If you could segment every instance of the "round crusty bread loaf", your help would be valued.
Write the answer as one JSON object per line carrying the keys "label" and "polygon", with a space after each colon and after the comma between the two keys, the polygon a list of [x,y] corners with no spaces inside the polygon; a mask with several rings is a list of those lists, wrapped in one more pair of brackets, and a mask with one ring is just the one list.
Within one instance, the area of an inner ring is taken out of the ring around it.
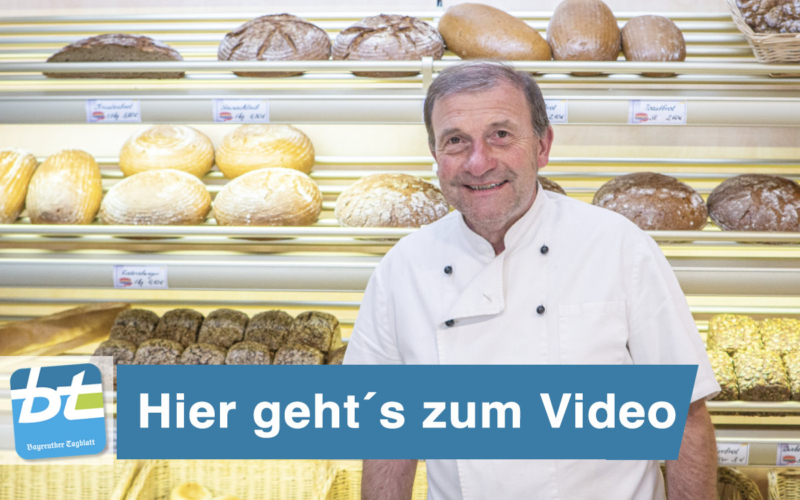
{"label": "round crusty bread loaf", "polygon": [[[425,56],[440,60],[444,52],[444,43],[440,34],[431,26],[418,18],[407,16],[382,14],[365,18],[347,28],[337,35],[332,48],[332,60],[365,60],[369,61],[418,60]],[[358,76],[389,78],[415,75],[419,72],[353,72]]]}
{"label": "round crusty bread loaf", "polygon": [[[326,31],[298,17],[288,14],[262,16],[247,22],[225,36],[218,49],[218,59],[224,61],[288,61],[311,60],[328,60],[331,52],[331,43]],[[299,75],[303,72],[234,72],[238,76],[261,77],[282,77]]]}
{"label": "round crusty bread loaf", "polygon": [[308,174],[313,167],[315,157],[313,144],[303,132],[289,125],[267,124],[251,124],[238,127],[224,137],[216,151],[216,162],[218,167],[227,178],[232,179],[248,172],[265,168],[278,167],[293,169]]}
{"label": "round crusty bread loaf", "polygon": [[162,169],[142,172],[124,179],[113,186],[104,197],[100,210],[100,217],[103,223],[113,225],[195,225],[203,222],[211,207],[211,197],[205,185],[197,177],[185,172],[169,169]]}
{"label": "round crusty bread loaf", "polygon": [[499,9],[483,4],[463,3],[448,8],[438,24],[438,29],[448,49],[463,59],[488,58],[525,61],[532,60],[552,60],[552,52],[549,45],[538,32],[523,21]]}
{"label": "round crusty bread loaf", "polygon": [[[547,40],[552,48],[554,60],[579,61],[612,61],[617,60],[620,50],[620,31],[615,17],[607,5],[600,0],[565,0],[556,7],[547,29]],[[592,75],[597,73],[574,73],[578,75]]]}
{"label": "round crusty bread loaf", "polygon": [[204,176],[212,167],[214,163],[214,148],[210,139],[193,128],[181,125],[157,125],[138,132],[129,138],[123,146],[120,153],[119,166],[125,176],[129,176],[144,171],[159,169],[172,169],[184,171],[198,177]]}
{"label": "round crusty bread loaf", "polygon": [[88,224],[92,222],[100,205],[102,197],[102,185],[100,169],[92,156],[81,150],[64,150],[48,158],[35,171],[29,185],[26,201],[27,210],[32,224]]}
{"label": "round crusty bread loaf", "polygon": [[194,483],[184,483],[174,487],[170,494],[170,500],[212,500],[213,496],[210,491],[200,484]]}
{"label": "round crusty bread loaf", "polygon": [[596,192],[592,204],[614,211],[626,217],[644,230],[700,230],[705,226],[708,216],[707,208],[702,198],[693,188],[672,177],[652,172],[642,172],[620,176],[606,183]]}
{"label": "round crusty bread loaf", "polygon": [[800,231],[800,185],[793,181],[779,176],[760,174],[744,174],[726,180],[714,189],[708,198],[709,213],[713,222],[723,230],[742,231]]}
{"label": "round crusty bread loaf", "polygon": [[218,194],[214,203],[214,211],[217,223],[221,225],[246,226],[304,226],[313,224],[317,220],[322,208],[322,195],[316,183],[304,173],[286,168],[267,168],[247,173],[229,182]]}
{"label": "round crusty bread loaf", "polygon": [[335,216],[341,225],[347,227],[417,227],[434,222],[447,214],[449,210],[448,204],[439,188],[418,178],[404,174],[375,174],[364,177],[343,191],[338,197],[335,209]]}
{"label": "round crusty bread loaf", "polygon": [[566,195],[565,190],[557,183],[549,179],[542,176],[536,176],[541,185],[544,190],[554,192],[559,194]]}
{"label": "round crusty bread loaf", "polygon": [[30,152],[20,149],[0,150],[0,224],[9,224],[15,222],[24,206],[28,186],[38,161]]}
{"label": "round crusty bread loaf", "polygon": [[[684,61],[686,56],[686,44],[681,31],[671,20],[662,16],[646,15],[632,18],[625,25],[621,31],[623,52],[627,61],[652,61],[661,62]],[[643,75],[653,77],[673,77],[674,73],[651,73],[643,73]]]}
{"label": "round crusty bread loaf", "polygon": [[800,10],[796,1],[792,0],[737,0],[737,5],[746,23],[752,28],[755,33],[800,33]]}

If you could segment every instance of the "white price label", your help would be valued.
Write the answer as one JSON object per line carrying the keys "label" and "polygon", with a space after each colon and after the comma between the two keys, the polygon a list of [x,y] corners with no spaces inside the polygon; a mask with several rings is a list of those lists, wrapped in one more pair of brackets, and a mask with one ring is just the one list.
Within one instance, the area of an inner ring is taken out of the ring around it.
{"label": "white price label", "polygon": [[114,265],[114,288],[120,288],[143,289],[168,289],[167,272],[167,266],[138,266]]}
{"label": "white price label", "polygon": [[800,444],[778,444],[777,451],[777,458],[776,465],[781,466],[797,466],[800,459]]}
{"label": "white price label", "polygon": [[213,104],[214,122],[219,123],[269,123],[269,100],[263,100],[220,99],[214,99]]}
{"label": "white price label", "polygon": [[718,459],[718,465],[723,466],[741,466],[748,465],[749,459],[749,444],[731,443],[717,443]]}
{"label": "white price label", "polygon": [[568,121],[568,111],[567,100],[545,100],[548,117],[551,124],[566,124]]}
{"label": "white price label", "polygon": [[629,103],[629,124],[682,125],[686,125],[687,109],[687,101],[660,101],[638,100],[631,100]]}
{"label": "white price label", "polygon": [[86,107],[87,123],[139,123],[142,121],[141,117],[140,100],[95,100],[91,99],[86,101]]}

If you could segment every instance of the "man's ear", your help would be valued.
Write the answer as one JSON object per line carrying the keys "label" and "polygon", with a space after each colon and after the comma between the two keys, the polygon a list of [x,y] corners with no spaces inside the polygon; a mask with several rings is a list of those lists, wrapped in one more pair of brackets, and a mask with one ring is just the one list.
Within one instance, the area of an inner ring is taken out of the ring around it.
{"label": "man's ear", "polygon": [[554,132],[551,126],[549,127],[543,137],[538,138],[537,163],[538,169],[544,168],[548,164],[550,153],[554,138]]}

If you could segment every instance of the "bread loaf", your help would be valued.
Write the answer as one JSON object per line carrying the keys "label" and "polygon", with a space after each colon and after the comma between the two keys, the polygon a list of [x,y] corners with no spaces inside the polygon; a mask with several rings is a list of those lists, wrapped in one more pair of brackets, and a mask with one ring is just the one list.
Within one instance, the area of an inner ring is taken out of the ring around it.
{"label": "bread loaf", "polygon": [[[218,49],[218,59],[224,61],[279,61],[324,60],[330,59],[331,43],[326,31],[298,17],[288,14],[262,16],[247,22],[225,36]],[[237,76],[260,77],[282,77],[299,75],[303,72],[235,72]]]}
{"label": "bread loaf", "polygon": [[125,142],[120,153],[119,166],[125,176],[129,176],[144,171],[163,169],[173,169],[183,171],[202,178],[212,167],[214,163],[214,150],[213,145],[209,138],[191,127],[179,125],[157,125],[147,129],[143,129],[132,136]]}
{"label": "bread loaf", "polygon": [[709,360],[717,381],[721,388],[721,392],[713,399],[723,401],[739,400],[739,394],[738,384],[735,373],[733,362],[729,354],[723,351],[714,350],[707,352]]}
{"label": "bread loaf", "polygon": [[541,176],[536,176],[539,182],[544,190],[554,192],[559,194],[566,195],[565,190],[556,182],[549,179]]}
{"label": "bread loaf", "polygon": [[[686,56],[686,44],[682,33],[675,23],[666,17],[653,15],[647,15],[631,18],[625,25],[621,31],[623,53],[627,61],[652,61],[661,62],[684,61]],[[674,73],[651,73],[642,73],[651,77],[673,77]]]}
{"label": "bread loaf", "polygon": [[[554,60],[577,61],[616,61],[620,51],[620,31],[615,17],[607,5],[600,0],[564,0],[556,7],[547,29],[547,40],[552,48]],[[592,75],[597,73],[582,72],[575,75]]]}
{"label": "bread loaf", "polygon": [[277,351],[282,345],[286,343],[291,327],[294,322],[294,318],[286,312],[279,310],[269,310],[255,315],[249,322],[246,329],[244,337],[246,341],[253,341],[266,345],[271,351]]}
{"label": "bread loaf", "polygon": [[792,318],[767,318],[760,322],[758,326],[758,332],[766,350],[777,352],[782,355],[800,351],[800,320]]}
{"label": "bread loaf", "polygon": [[709,349],[721,350],[731,355],[741,351],[763,349],[763,344],[759,335],[757,323],[750,316],[729,314],[720,314],[711,318],[708,325],[707,342]]}
{"label": "bread loaf", "polygon": [[181,355],[180,364],[187,365],[221,365],[225,363],[227,351],[223,348],[212,344],[197,343],[191,345],[185,349]]}
{"label": "bread loaf", "polygon": [[223,308],[212,311],[204,321],[198,335],[198,342],[200,343],[216,345],[225,349],[229,348],[234,344],[242,341],[249,318],[244,312]]}
{"label": "bread loaf", "polygon": [[130,309],[124,311],[117,316],[110,332],[110,340],[124,340],[132,343],[138,346],[147,340],[154,338],[155,329],[159,321],[158,315],[151,311],[143,309]]}
{"label": "bread loaf", "polygon": [[249,341],[244,341],[235,344],[229,349],[226,358],[225,364],[230,365],[267,365],[271,364],[271,356],[269,348],[261,343]]}
{"label": "bread loaf", "polygon": [[[444,51],[444,42],[436,29],[418,18],[408,16],[380,14],[362,19],[344,30],[336,37],[332,50],[332,60],[398,61],[405,60],[421,60],[423,56],[441,60]],[[415,75],[419,72],[404,72],[379,71],[375,72],[353,72],[358,76],[381,78],[389,78]]]}
{"label": "bread loaf", "polygon": [[387,174],[365,176],[342,192],[338,197],[335,209],[335,216],[341,225],[347,227],[417,227],[434,222],[447,214],[449,210],[448,204],[439,188],[416,177],[405,174]]}
{"label": "bread loaf", "polygon": [[172,365],[179,364],[180,357],[185,347],[179,343],[171,340],[159,338],[155,338],[146,341],[141,344],[136,352],[134,364],[141,365]]}
{"label": "bread loaf", "polygon": [[790,399],[791,391],[785,366],[779,354],[774,352],[762,350],[752,350],[737,352],[733,357],[733,361],[739,388],[740,399],[747,401],[786,401]]}
{"label": "bread loaf", "polygon": [[267,168],[247,173],[231,181],[220,191],[215,200],[214,209],[216,220],[219,225],[252,226],[300,226],[311,225],[317,220],[322,208],[322,195],[317,185],[306,175],[298,171],[282,168]]}
{"label": "bread loaf", "polygon": [[203,315],[197,311],[189,309],[176,309],[165,312],[160,319],[155,332],[155,337],[175,341],[186,347],[197,342],[197,335],[204,319]]}
{"label": "bread loaf", "polygon": [[297,316],[291,326],[287,341],[288,344],[303,344],[314,348],[324,353],[338,349],[342,344],[340,325],[338,320],[334,315],[318,311],[309,311],[301,313]]}
{"label": "bread loaf", "polygon": [[346,353],[347,343],[341,347],[330,352],[327,357],[326,364],[331,365],[342,365],[343,363],[344,357]]}
{"label": "bread loaf", "polygon": [[[120,62],[183,61],[182,57],[178,52],[167,45],[145,36],[140,36],[125,34],[104,34],[80,40],[64,47],[49,58],[47,62]],[[64,73],[54,73],[44,72],[45,76],[53,78],[135,78],[168,79],[181,78],[185,76],[184,72],[152,72]]]}
{"label": "bread loaf", "polygon": [[702,198],[694,189],[674,178],[660,174],[648,172],[641,172],[620,176],[606,183],[596,192],[592,204],[620,213],[644,230],[700,230],[706,225],[708,215],[706,206]]}
{"label": "bread loaf", "polygon": [[740,231],[800,231],[800,185],[793,181],[779,176],[759,174],[744,174],[726,180],[714,189],[708,198],[708,206],[709,214],[714,223],[723,230]]}
{"label": "bread loaf", "polygon": [[117,384],[117,365],[128,365],[133,364],[135,358],[136,346],[134,343],[124,340],[116,340],[110,339],[101,343],[95,351],[93,356],[108,356],[112,357],[113,369],[113,386],[115,391]]}
{"label": "bread loaf", "polygon": [[757,33],[800,33],[800,5],[794,0],[737,0],[737,5],[746,23]]}
{"label": "bread loaf", "polygon": [[100,205],[102,197],[102,185],[100,169],[92,156],[80,150],[64,150],[46,159],[35,171],[29,185],[26,201],[27,211],[32,223],[37,224],[88,224],[92,222]]}
{"label": "bread loaf", "polygon": [[800,352],[795,352],[786,355],[784,359],[790,384],[791,400],[796,401],[800,401]]}
{"label": "bread loaf", "polygon": [[320,365],[324,364],[324,354],[318,350],[307,345],[296,343],[290,343],[280,348],[276,354],[273,364],[278,365]]}
{"label": "bread loaf", "polygon": [[227,178],[232,179],[248,172],[265,168],[278,167],[293,169],[308,174],[314,165],[314,146],[306,135],[294,127],[287,125],[263,124],[251,124],[238,127],[224,137],[216,152],[217,166]]}
{"label": "bread loaf", "polygon": [[36,159],[31,153],[21,149],[0,150],[0,224],[9,224],[15,222],[24,206],[29,183],[37,163]]}
{"label": "bread loaf", "polygon": [[210,491],[203,486],[196,483],[184,483],[172,489],[170,496],[170,500],[212,500],[213,496]]}
{"label": "bread loaf", "polygon": [[552,53],[549,45],[536,30],[523,21],[499,9],[483,4],[463,3],[449,7],[439,22],[438,29],[448,49],[463,59],[487,58],[509,60],[552,60]]}

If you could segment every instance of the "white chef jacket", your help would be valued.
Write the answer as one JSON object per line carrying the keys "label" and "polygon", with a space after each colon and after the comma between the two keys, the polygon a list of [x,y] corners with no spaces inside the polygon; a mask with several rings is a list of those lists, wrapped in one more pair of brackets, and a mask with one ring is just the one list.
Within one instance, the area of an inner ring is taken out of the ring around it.
{"label": "white chef jacket", "polygon": [[[720,390],[683,294],[669,264],[654,241],[624,216],[542,189],[540,185],[533,206],[506,232],[504,252],[497,256],[489,242],[469,229],[460,213],[454,212],[400,240],[384,257],[370,279],[344,360],[348,364],[699,364],[691,401],[714,395]],[[552,460],[428,460],[429,500],[469,499],[664,499],[663,478],[656,461]],[[654,379],[654,385],[669,382]]]}

